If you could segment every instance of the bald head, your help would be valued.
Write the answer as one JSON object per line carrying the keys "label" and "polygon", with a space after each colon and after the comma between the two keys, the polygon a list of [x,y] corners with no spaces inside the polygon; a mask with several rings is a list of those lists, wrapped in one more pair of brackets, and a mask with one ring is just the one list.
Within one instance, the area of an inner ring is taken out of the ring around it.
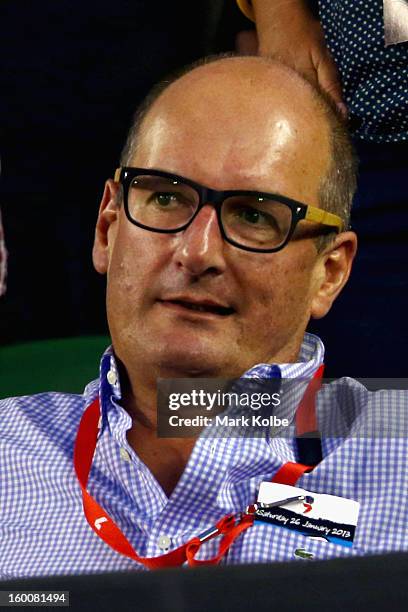
{"label": "bald head", "polygon": [[[201,181],[212,187],[217,187],[209,182],[215,173],[231,178],[234,184],[224,184],[223,188],[260,188],[259,184],[251,184],[251,177],[270,174],[269,191],[282,192],[281,183],[285,185],[285,195],[335,212],[343,218],[347,217],[354,188],[354,172],[352,152],[347,134],[327,101],[305,80],[289,67],[268,58],[252,57],[225,57],[207,60],[186,71],[175,80],[163,83],[156,87],[138,112],[121,159],[122,166],[142,164],[146,167],[157,167],[153,152],[159,147],[169,147],[169,160],[177,148],[181,156],[189,157],[189,143],[201,143],[200,166]],[[189,173],[182,171],[182,164],[170,167],[166,163],[162,169],[194,178],[194,160],[189,158]],[[207,179],[203,172],[204,166],[208,169]],[[150,149],[151,155],[146,155],[146,146]],[[273,175],[275,169],[279,169],[279,175]],[[142,160],[139,155],[142,147],[143,151]]]}

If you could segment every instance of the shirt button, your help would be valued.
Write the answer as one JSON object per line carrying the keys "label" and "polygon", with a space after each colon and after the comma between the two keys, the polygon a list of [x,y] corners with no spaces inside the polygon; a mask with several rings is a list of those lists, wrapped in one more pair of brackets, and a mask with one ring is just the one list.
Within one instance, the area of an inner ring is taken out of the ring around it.
{"label": "shirt button", "polygon": [[166,535],[161,535],[158,539],[157,543],[159,548],[164,551],[168,550],[170,548],[171,542],[171,538]]}
{"label": "shirt button", "polygon": [[117,381],[117,377],[116,373],[112,370],[109,370],[107,374],[107,379],[108,381],[111,385],[115,385]]}
{"label": "shirt button", "polygon": [[120,455],[122,459],[129,462],[130,460],[130,456],[127,450],[123,447],[121,447],[120,450]]}

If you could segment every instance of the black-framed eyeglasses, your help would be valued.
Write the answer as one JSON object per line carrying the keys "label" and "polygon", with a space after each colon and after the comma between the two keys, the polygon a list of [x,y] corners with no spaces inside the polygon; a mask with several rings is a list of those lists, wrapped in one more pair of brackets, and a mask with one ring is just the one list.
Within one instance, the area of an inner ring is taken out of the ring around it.
{"label": "black-framed eyeglasses", "polygon": [[343,222],[338,216],[313,206],[307,205],[281,195],[255,191],[241,190],[220,191],[208,188],[181,176],[159,170],[130,167],[121,167],[116,170],[114,180],[121,183],[123,187],[125,213],[130,222],[146,230],[163,233],[175,233],[186,229],[193,221],[203,206],[210,203],[215,207],[222,236],[229,243],[240,249],[255,252],[275,252],[281,249],[289,242],[299,221],[304,220],[312,221],[336,232],[342,231]]}

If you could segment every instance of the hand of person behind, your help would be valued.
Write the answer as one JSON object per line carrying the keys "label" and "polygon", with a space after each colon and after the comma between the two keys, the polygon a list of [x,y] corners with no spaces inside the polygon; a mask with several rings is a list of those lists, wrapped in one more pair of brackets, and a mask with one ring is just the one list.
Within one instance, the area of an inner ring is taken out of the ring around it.
{"label": "hand of person behind", "polygon": [[244,54],[257,54],[265,56],[273,56],[294,68],[332,97],[343,115],[347,115],[347,110],[342,98],[341,84],[336,66],[329,50],[326,45],[324,34],[319,20],[314,17],[303,0],[293,0],[283,3],[271,3],[266,0],[253,1],[254,15],[256,22],[257,32],[254,30],[239,32],[236,39],[237,52]]}

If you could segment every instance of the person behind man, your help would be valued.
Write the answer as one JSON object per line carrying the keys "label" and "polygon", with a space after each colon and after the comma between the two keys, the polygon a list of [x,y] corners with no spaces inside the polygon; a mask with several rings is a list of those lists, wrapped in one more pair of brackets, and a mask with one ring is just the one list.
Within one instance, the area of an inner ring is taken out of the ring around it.
{"label": "person behind man", "polygon": [[[292,482],[307,490],[351,499],[361,503],[354,546],[344,546],[257,521],[235,522],[231,517],[256,501],[260,485],[301,464],[293,438],[271,437],[267,426],[258,437],[159,438],[156,429],[156,385],[158,378],[277,378],[311,378],[320,372],[324,351],[321,340],[304,332],[310,317],[324,317],[347,280],[356,248],[356,235],[345,230],[355,182],[354,159],[346,131],[323,97],[290,68],[265,58],[228,57],[204,62],[155,92],[138,115],[130,133],[115,180],[107,180],[97,222],[93,256],[96,271],[107,275],[107,311],[113,346],[102,357],[100,379],[89,384],[82,396],[50,393],[1,401],[1,577],[112,571],[157,567],[152,559],[178,550],[167,564],[193,563],[201,540],[208,539],[214,525],[233,541],[221,551],[224,564],[295,559],[303,549],[309,558],[324,559],[407,548],[406,458],[407,438],[363,438],[357,434],[368,413],[375,415],[379,425],[390,405],[395,412],[399,395],[373,394],[351,379],[345,388],[327,384],[318,396],[320,414],[342,418],[348,427],[343,437],[323,440],[322,459],[311,473],[298,472]],[[203,561],[217,555],[218,539],[206,541],[199,553]],[[73,467],[73,456],[85,503]]]}

